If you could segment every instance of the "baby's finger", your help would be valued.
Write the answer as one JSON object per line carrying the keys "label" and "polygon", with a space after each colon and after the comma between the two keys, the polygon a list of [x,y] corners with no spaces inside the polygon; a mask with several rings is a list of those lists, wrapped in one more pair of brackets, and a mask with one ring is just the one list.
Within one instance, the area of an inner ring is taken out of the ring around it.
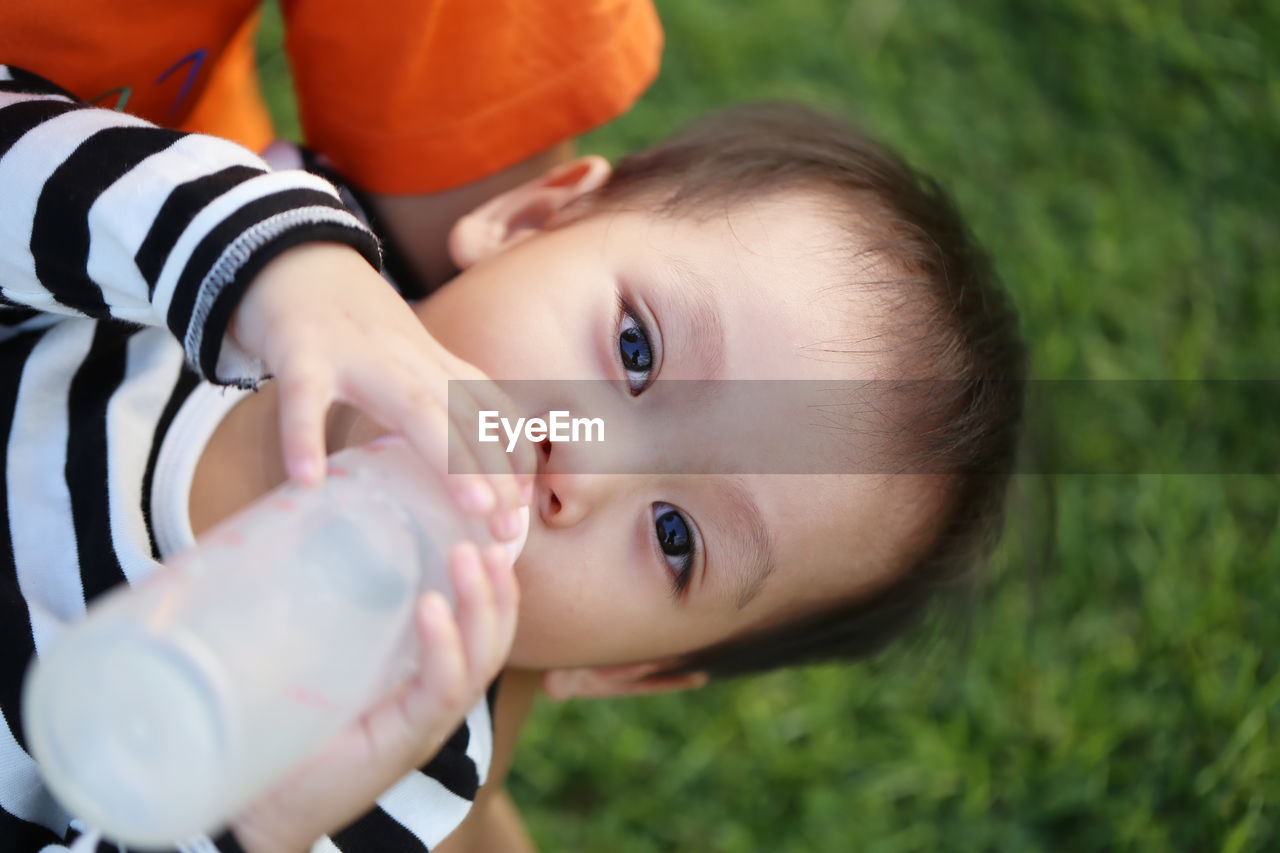
{"label": "baby's finger", "polygon": [[493,677],[505,656],[498,615],[495,610],[494,591],[478,550],[474,544],[469,542],[460,544],[451,551],[449,561],[450,576],[454,587],[456,605],[455,618],[461,637],[467,665],[468,677],[473,687],[481,687]]}
{"label": "baby's finger", "polygon": [[[487,442],[478,445],[478,456],[482,469],[499,495],[499,506],[508,509],[528,503],[525,493],[531,491],[537,463],[535,447],[522,436],[513,446],[505,432],[498,442]],[[471,416],[471,411],[458,411],[457,389],[465,389],[474,403],[475,409],[499,413],[499,417],[519,418],[517,412],[524,411],[505,392],[499,384],[486,378],[461,381],[450,381],[450,412],[455,421],[466,424]],[[478,414],[470,423],[478,423]]]}
{"label": "baby's finger", "polygon": [[[498,506],[496,493],[488,480],[479,470],[479,465],[472,452],[472,448],[463,438],[456,422],[446,417],[445,430],[447,434],[448,458],[444,468],[446,486],[458,507],[469,514],[493,513]],[[407,436],[412,443],[413,437]]]}
{"label": "baby's finger", "polygon": [[[340,390],[342,399],[355,405],[387,428],[403,436],[431,469],[440,475],[455,504],[466,514],[491,513],[497,501],[486,479],[478,473],[478,465],[452,423],[442,402],[429,389],[431,385],[403,366],[386,365],[379,373],[365,376],[357,372],[348,377]],[[458,470],[458,476],[447,476],[451,470]],[[451,457],[450,448],[458,450]]]}
{"label": "baby's finger", "polygon": [[460,630],[445,600],[439,593],[431,592],[420,598],[417,614],[417,629],[421,652],[421,662],[418,673],[404,688],[397,702],[399,741],[385,744],[389,749],[399,749],[401,754],[411,754],[417,757],[415,764],[423,763],[439,748],[441,738],[448,735],[472,700],[464,644]]}
{"label": "baby's finger", "polygon": [[[501,384],[486,377],[476,379],[450,380],[451,412],[452,408],[454,388],[464,388],[475,402],[476,408],[497,412],[514,420],[533,407],[529,404],[522,405],[511,398]],[[513,474],[519,486],[531,484],[536,473],[536,457],[533,446],[523,439],[517,442],[511,453],[505,453],[509,441],[503,441],[500,446],[504,452],[504,465],[491,469],[485,468],[486,472],[492,471],[504,475]]]}
{"label": "baby's finger", "polygon": [[292,479],[305,485],[314,485],[323,479],[326,469],[325,421],[328,410],[334,398],[334,388],[331,374],[324,370],[286,365],[276,376],[281,444],[286,471]]}
{"label": "baby's finger", "polygon": [[522,484],[515,476],[512,461],[530,453],[527,442],[516,442],[512,453],[508,448],[512,446],[506,436],[498,435],[496,441],[480,441],[478,424],[482,403],[470,393],[483,383],[450,381],[449,385],[450,429],[450,472],[479,470],[497,498],[489,522],[491,533],[500,540],[511,540],[518,536],[520,531],[518,508],[527,502]]}
{"label": "baby's finger", "polygon": [[505,545],[490,545],[481,554],[481,559],[490,582],[493,596],[496,621],[495,637],[498,641],[499,650],[504,660],[509,653],[516,627],[519,601],[519,589],[510,552]]}

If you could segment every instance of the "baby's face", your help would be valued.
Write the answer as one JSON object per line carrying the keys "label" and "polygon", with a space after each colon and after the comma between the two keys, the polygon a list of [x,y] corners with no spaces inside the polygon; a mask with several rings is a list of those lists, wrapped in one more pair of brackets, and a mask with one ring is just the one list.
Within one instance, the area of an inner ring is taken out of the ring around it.
{"label": "baby's face", "polygon": [[[417,309],[430,332],[447,347],[496,379],[613,380],[605,383],[544,383],[557,398],[521,403],[521,415],[545,414],[553,408],[591,415],[590,401],[572,399],[577,389],[612,389],[628,441],[675,439],[737,414],[715,410],[722,402],[712,395],[698,410],[673,414],[661,380],[836,379],[881,376],[884,357],[871,351],[856,364],[813,357],[815,343],[877,339],[868,297],[860,287],[842,287],[852,254],[849,237],[804,197],[779,197],[694,221],[629,211],[601,213],[530,237],[479,261]],[[537,669],[664,660],[726,638],[868,592],[885,581],[922,514],[917,506],[924,486],[910,478],[866,475],[702,475],[582,473],[586,444],[558,443],[541,447],[527,544],[516,567],[522,598],[512,664]],[[857,453],[857,436],[845,434],[842,452]]]}

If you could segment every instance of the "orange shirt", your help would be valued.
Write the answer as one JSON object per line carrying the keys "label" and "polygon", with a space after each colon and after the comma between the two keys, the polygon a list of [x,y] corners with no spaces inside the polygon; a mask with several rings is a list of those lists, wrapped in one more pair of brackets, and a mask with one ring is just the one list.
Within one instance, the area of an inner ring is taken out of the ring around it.
{"label": "orange shirt", "polygon": [[[650,0],[281,0],[289,54],[306,142],[332,159],[340,172],[358,186],[381,193],[420,193],[461,185],[500,170],[607,121],[626,110],[656,75],[663,36]],[[274,136],[258,87],[253,52],[258,0],[167,1],[163,0],[5,0],[0,3],[0,62],[21,66],[52,79],[84,99],[123,109],[163,125],[223,136],[260,151]]]}

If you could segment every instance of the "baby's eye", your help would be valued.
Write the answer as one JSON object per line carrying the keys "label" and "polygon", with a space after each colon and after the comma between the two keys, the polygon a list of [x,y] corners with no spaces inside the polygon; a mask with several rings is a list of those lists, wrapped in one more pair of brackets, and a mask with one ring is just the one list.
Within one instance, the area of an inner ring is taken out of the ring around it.
{"label": "baby's eye", "polygon": [[673,585],[677,593],[682,592],[688,584],[693,566],[695,551],[695,543],[690,526],[681,512],[665,503],[655,503],[653,507],[655,532],[660,547],[673,571]]}
{"label": "baby's eye", "polygon": [[622,312],[618,340],[618,349],[622,364],[627,376],[628,386],[632,395],[638,395],[651,383],[653,368],[653,353],[648,334],[635,317],[625,307]]}

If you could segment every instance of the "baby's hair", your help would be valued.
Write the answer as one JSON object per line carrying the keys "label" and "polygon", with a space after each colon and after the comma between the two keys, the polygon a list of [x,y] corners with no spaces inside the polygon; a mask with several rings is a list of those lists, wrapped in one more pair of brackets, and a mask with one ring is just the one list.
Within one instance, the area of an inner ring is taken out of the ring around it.
{"label": "baby's hair", "polygon": [[725,641],[686,655],[665,674],[703,670],[713,677],[735,676],[814,662],[866,658],[921,621],[937,593],[963,589],[975,566],[991,549],[1002,525],[1004,494],[1013,468],[1022,409],[1026,356],[1015,314],[987,258],[941,187],[850,126],[808,107],[767,102],[726,109],[699,120],[667,142],[622,159],[609,182],[583,201],[591,209],[639,205],[673,215],[698,217],[774,193],[798,189],[813,192],[856,239],[858,270],[880,269],[872,283],[892,324],[889,335],[901,375],[918,380],[908,420],[914,427],[901,443],[910,458],[905,471],[944,472],[931,541],[917,544],[912,561],[875,592],[784,624]]}

